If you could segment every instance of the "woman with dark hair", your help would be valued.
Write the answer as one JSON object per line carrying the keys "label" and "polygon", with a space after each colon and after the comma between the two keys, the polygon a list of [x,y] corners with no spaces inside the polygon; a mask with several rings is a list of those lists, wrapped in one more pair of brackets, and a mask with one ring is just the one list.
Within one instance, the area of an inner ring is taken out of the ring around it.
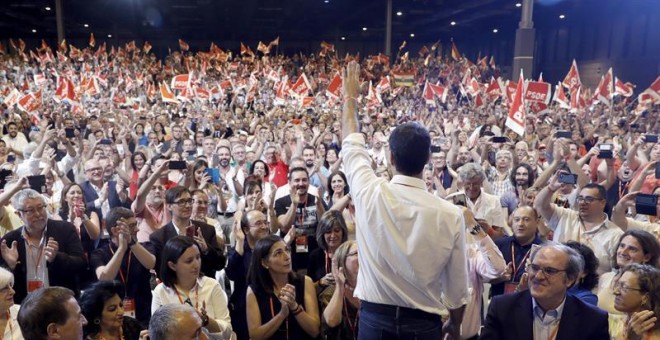
{"label": "woman with dark hair", "polygon": [[162,305],[173,303],[188,304],[197,310],[203,322],[203,326],[211,333],[221,333],[221,338],[228,339],[232,336],[232,329],[225,292],[217,281],[202,274],[201,269],[201,252],[198,244],[191,238],[187,236],[177,236],[167,241],[163,249],[160,272],[162,282],[154,289],[151,309],[152,315]]}
{"label": "woman with dark hair", "polygon": [[[277,186],[271,181],[269,168],[265,162],[261,160],[257,160],[251,164],[249,168],[249,175],[245,180],[246,183],[250,176],[254,176],[258,180],[261,182],[261,187],[262,197],[267,199],[267,204],[274,204],[274,195],[277,190]],[[248,192],[246,187],[244,182],[244,192]]]}
{"label": "woman with dark hair", "polygon": [[247,290],[247,321],[250,338],[255,340],[266,339],[314,339],[320,335],[320,324],[317,298],[312,280],[308,276],[300,277],[293,272],[290,250],[283,240],[279,236],[271,235],[258,241],[253,251],[249,274],[250,285]]}
{"label": "woman with dark hair", "polygon": [[138,339],[140,332],[144,329],[137,320],[129,316],[125,315],[123,303],[125,288],[119,281],[99,281],[92,284],[83,293],[79,301],[81,312],[89,322],[83,328],[85,339],[106,340]]}
{"label": "woman with dark hair", "polygon": [[336,148],[332,147],[328,147],[326,153],[324,160],[324,165],[328,170],[329,172],[333,173],[339,171],[342,161],[340,157],[339,156],[339,152]]}
{"label": "woman with dark hair", "polygon": [[131,143],[134,143],[135,147],[140,146],[147,146],[148,144],[148,140],[143,123],[137,123],[134,126],[134,131],[133,129],[134,134],[133,136],[135,140]]}
{"label": "woman with dark hair", "polygon": [[216,219],[218,218],[218,209],[224,211],[227,207],[221,207],[217,204],[222,200],[219,200],[220,191],[207,172],[208,164],[205,160],[197,160],[193,165],[192,177],[190,177],[191,181],[190,190],[202,190],[208,195],[208,204],[207,215],[209,218]]}
{"label": "woman with dark hair", "polygon": [[360,300],[353,295],[356,286],[359,266],[358,259],[358,250],[356,241],[347,241],[340,246],[336,251],[333,257],[332,270],[333,275],[336,279],[336,284],[323,291],[319,297],[322,314],[322,323],[324,339],[358,339],[358,323],[359,319],[358,312],[360,305]]}
{"label": "woman with dark hair", "polygon": [[328,186],[329,190],[327,202],[331,210],[335,210],[340,212],[344,218],[348,233],[348,239],[355,239],[355,208],[353,204],[346,176],[343,172],[338,171],[328,176]]}
{"label": "woman with dark hair", "polygon": [[332,260],[335,252],[339,246],[348,240],[348,230],[344,219],[340,211],[331,210],[324,213],[318,223],[316,234],[316,239],[319,247],[311,252],[309,258],[307,273],[318,288],[317,292],[330,285],[334,285],[335,281],[331,270],[332,266]]}
{"label": "woman with dark hair", "polygon": [[622,234],[616,248],[616,252],[613,256],[613,270],[601,275],[597,289],[598,303],[598,307],[609,313],[609,328],[612,338],[616,338],[620,334],[621,334],[626,322],[626,316],[615,308],[615,299],[614,288],[616,279],[620,274],[621,268],[634,263],[643,264],[647,264],[653,267],[657,267],[660,254],[660,245],[653,235],[643,230],[631,229]]}
{"label": "woman with dark hair", "polygon": [[591,291],[597,286],[599,277],[597,273],[597,270],[599,262],[591,248],[585,245],[575,241],[571,241],[564,243],[568,246],[576,250],[582,257],[584,261],[584,267],[582,271],[579,275],[576,284],[569,289],[568,293],[596,307],[598,303],[598,297]]}
{"label": "woman with dark hair", "polygon": [[75,226],[82,243],[84,251],[89,255],[93,250],[95,246],[95,241],[98,240],[101,234],[100,227],[100,221],[95,211],[86,211],[82,188],[77,183],[73,183],[66,186],[62,191],[60,204],[60,208],[57,215],[53,216],[53,220],[61,220],[70,222]]}
{"label": "woman with dark hair", "polygon": [[129,186],[129,196],[131,200],[135,200],[139,187],[140,183],[139,182],[140,173],[146,163],[147,159],[146,155],[140,151],[136,151],[131,155],[130,162],[131,167],[132,171]]}
{"label": "woman with dark hair", "polygon": [[161,123],[157,122],[153,124],[153,128],[152,133],[153,131],[156,135],[159,143],[161,143],[165,142],[167,133],[166,132],[165,128]]}
{"label": "woman with dark hair", "polygon": [[660,316],[660,270],[654,266],[638,264],[632,264],[622,269],[619,277],[614,286],[614,294],[616,297],[614,304],[615,309],[626,314],[626,320],[625,325],[622,331],[616,339],[626,340],[639,339],[660,339],[660,322],[657,321]]}

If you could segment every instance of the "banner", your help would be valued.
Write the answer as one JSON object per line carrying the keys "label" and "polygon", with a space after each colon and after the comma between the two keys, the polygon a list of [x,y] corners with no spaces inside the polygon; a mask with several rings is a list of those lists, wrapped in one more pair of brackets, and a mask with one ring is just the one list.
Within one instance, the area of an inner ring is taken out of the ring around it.
{"label": "banner", "polygon": [[543,82],[535,82],[531,81],[527,83],[524,100],[527,101],[539,102],[548,105],[551,99],[551,84]]}
{"label": "banner", "polygon": [[521,69],[519,80],[517,84],[515,93],[508,115],[505,126],[509,128],[519,135],[523,136],[525,132],[526,116],[525,110],[524,99],[524,76]]}

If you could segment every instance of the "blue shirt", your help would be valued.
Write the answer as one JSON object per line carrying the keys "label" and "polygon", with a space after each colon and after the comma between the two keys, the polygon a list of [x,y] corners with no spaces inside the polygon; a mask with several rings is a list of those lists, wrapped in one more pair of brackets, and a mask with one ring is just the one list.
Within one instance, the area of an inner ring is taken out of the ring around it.
{"label": "blue shirt", "polygon": [[[512,262],[513,262],[512,249],[515,254],[515,267],[516,272],[512,275],[512,281],[518,283],[525,271],[525,266],[524,262],[529,259],[528,253],[534,244],[539,245],[543,242],[537,235],[530,244],[524,246],[519,244],[515,237],[516,236],[505,236],[495,240],[495,243],[501,252],[507,265]],[[491,285],[491,296],[495,296],[504,294],[504,288],[506,281]]]}

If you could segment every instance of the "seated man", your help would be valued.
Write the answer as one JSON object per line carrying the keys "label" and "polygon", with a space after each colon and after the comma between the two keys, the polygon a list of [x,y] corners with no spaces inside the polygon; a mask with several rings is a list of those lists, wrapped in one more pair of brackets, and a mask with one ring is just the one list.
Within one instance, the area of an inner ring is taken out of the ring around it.
{"label": "seated man", "polygon": [[[20,303],[28,293],[42,287],[59,286],[68,288],[75,292],[79,292],[77,279],[85,269],[87,264],[83,251],[81,241],[73,224],[68,222],[52,220],[48,218],[44,197],[33,189],[23,189],[13,197],[13,206],[19,212],[19,216],[23,222],[23,227],[13,230],[5,235],[0,246],[1,257],[0,264],[12,271],[15,277],[15,283],[14,288],[16,292],[14,299],[16,303]],[[23,186],[27,180],[23,177],[18,185]]]}
{"label": "seated man", "polygon": [[575,283],[583,269],[584,263],[581,255],[571,248],[559,243],[550,243],[543,246],[531,255],[531,263],[527,268],[529,290],[516,293],[497,296],[492,299],[480,339],[576,339],[609,339],[608,317],[607,313],[568,294],[567,290]]}
{"label": "seated man", "polygon": [[154,340],[169,340],[192,339],[207,339],[206,333],[202,327],[202,320],[197,311],[192,307],[186,304],[167,304],[162,306],[152,315],[148,330],[149,332],[149,339]]}
{"label": "seated man", "polygon": [[88,323],[81,311],[72,291],[66,288],[60,287],[48,287],[39,289],[29,294],[22,303],[17,318],[22,334],[24,339],[42,340],[53,339],[60,339],[71,340],[83,338],[83,327]]}

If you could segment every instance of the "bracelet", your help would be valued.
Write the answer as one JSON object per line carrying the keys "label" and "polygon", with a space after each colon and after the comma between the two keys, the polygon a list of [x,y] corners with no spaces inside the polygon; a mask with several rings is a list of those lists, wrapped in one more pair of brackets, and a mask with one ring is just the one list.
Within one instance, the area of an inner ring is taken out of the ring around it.
{"label": "bracelet", "polygon": [[304,309],[298,304],[297,308],[291,313],[295,316],[296,316],[304,311]]}

